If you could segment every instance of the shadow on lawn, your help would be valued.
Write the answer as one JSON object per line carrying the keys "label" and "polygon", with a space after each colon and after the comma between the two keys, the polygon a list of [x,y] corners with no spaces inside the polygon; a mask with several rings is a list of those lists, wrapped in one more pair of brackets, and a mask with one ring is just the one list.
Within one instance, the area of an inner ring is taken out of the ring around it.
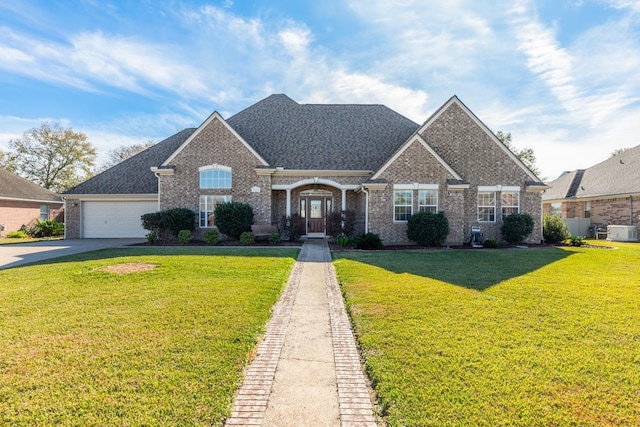
{"label": "shadow on lawn", "polygon": [[405,273],[434,279],[455,285],[481,291],[503,281],[524,275],[576,254],[552,246],[547,248],[500,250],[460,250],[436,252],[412,251],[352,253],[344,252],[337,257],[351,259],[384,269],[399,274]]}
{"label": "shadow on lawn", "polygon": [[41,265],[50,265],[63,263],[101,260],[113,258],[143,256],[168,256],[185,255],[208,256],[223,256],[262,257],[266,256],[273,257],[289,257],[295,260],[300,252],[298,248],[292,247],[268,247],[256,249],[252,248],[235,248],[196,246],[185,247],[181,246],[160,246],[156,247],[143,247],[109,248],[96,250],[75,254],[63,255],[58,257],[42,260],[38,260],[35,256],[33,262],[29,262],[28,259],[36,254],[28,254],[23,257],[28,263],[13,265],[9,264],[5,266],[0,270],[30,266]]}

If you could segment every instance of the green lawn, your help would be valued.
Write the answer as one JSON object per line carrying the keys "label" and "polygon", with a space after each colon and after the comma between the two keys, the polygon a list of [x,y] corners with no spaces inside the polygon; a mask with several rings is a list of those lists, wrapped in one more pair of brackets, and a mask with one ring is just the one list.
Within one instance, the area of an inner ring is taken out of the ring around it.
{"label": "green lawn", "polygon": [[[230,411],[234,393],[242,380],[242,372],[270,315],[270,310],[283,289],[298,251],[282,249],[141,248],[102,251],[54,260],[47,263],[0,271],[0,425],[220,425]],[[155,266],[153,270],[120,274],[104,271],[103,267],[127,263],[143,263]]]}
{"label": "green lawn", "polygon": [[507,250],[370,252],[342,252],[336,254],[334,262],[366,361],[366,366],[381,403],[383,415],[389,426],[561,426],[640,425],[640,244],[617,243],[618,250],[585,248],[544,248]]}

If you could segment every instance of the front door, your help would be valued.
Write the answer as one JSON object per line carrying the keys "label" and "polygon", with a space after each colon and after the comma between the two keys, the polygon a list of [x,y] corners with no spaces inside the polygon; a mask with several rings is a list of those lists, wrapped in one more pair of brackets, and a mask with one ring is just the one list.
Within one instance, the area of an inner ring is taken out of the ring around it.
{"label": "front door", "polygon": [[325,216],[324,207],[324,198],[308,198],[308,226],[307,235],[311,237],[319,236],[324,237],[325,231],[325,225],[324,220]]}

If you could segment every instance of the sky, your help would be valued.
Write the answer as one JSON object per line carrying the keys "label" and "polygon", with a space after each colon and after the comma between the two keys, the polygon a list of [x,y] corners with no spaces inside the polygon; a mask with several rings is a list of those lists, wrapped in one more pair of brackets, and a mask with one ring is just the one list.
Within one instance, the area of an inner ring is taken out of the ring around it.
{"label": "sky", "polygon": [[104,161],[109,150],[119,146],[161,140],[186,127],[197,127],[215,110],[227,118],[273,93],[284,93],[299,103],[337,103],[384,104],[420,124],[455,94],[492,130],[510,132],[516,148],[533,147],[542,179],[553,180],[564,171],[589,167],[607,159],[613,150],[640,145],[640,0],[320,0],[220,0],[214,1],[130,0],[0,0],[0,150],[7,149],[9,141],[46,120],[85,133],[98,150],[98,161]]}

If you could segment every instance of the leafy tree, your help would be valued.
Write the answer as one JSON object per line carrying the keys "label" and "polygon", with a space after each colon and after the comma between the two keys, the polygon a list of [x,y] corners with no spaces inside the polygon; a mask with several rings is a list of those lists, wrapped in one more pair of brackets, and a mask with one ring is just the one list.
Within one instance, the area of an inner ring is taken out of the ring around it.
{"label": "leafy tree", "polygon": [[108,155],[108,159],[104,162],[97,168],[97,172],[101,172],[112,167],[133,156],[156,144],[150,140],[145,143],[126,145],[122,145],[115,148],[109,151]]}
{"label": "leafy tree", "polygon": [[499,140],[523,162],[535,175],[539,177],[541,173],[536,164],[536,158],[534,150],[532,148],[526,147],[522,149],[519,149],[513,145],[512,141],[512,137],[511,133],[505,133],[501,131],[497,131],[496,135]]}
{"label": "leafy tree", "polygon": [[0,160],[7,169],[44,187],[56,192],[62,192],[90,177],[96,154],[96,150],[83,132],[76,132],[69,128],[63,128],[57,123],[42,122],[40,127],[30,129],[24,132],[22,137],[10,141],[8,150],[0,154]]}
{"label": "leafy tree", "polygon": [[570,237],[570,234],[565,223],[559,216],[555,215],[547,214],[543,214],[543,235],[546,243],[557,243],[562,242]]}

